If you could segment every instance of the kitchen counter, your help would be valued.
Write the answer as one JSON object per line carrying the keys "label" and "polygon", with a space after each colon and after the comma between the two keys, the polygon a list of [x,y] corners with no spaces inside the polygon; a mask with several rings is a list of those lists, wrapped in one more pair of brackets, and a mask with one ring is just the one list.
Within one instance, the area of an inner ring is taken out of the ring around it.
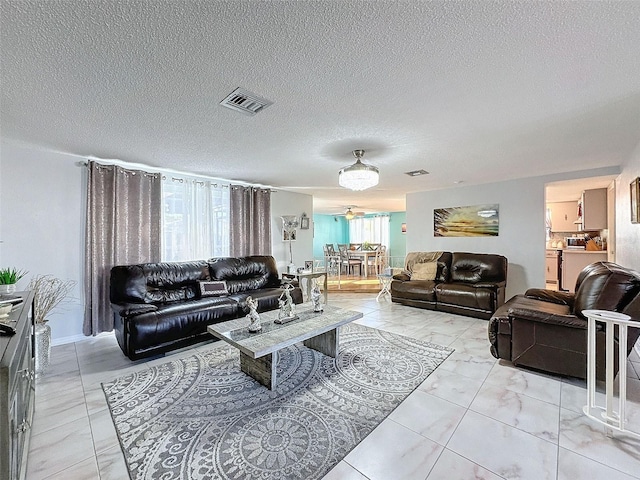
{"label": "kitchen counter", "polygon": [[569,253],[574,254],[572,253],[581,254],[605,254],[608,252],[605,250],[597,250],[591,251],[576,249],[563,249],[563,255]]}
{"label": "kitchen counter", "polygon": [[575,249],[564,249],[562,253],[562,285],[564,289],[570,292],[574,292],[576,280],[583,268],[592,263],[607,260],[607,251],[591,251]]}

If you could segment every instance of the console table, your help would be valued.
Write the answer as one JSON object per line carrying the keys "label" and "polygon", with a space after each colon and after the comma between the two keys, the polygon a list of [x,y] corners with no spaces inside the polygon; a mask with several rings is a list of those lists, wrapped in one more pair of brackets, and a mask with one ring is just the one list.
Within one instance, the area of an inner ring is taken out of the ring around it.
{"label": "console table", "polygon": [[326,270],[321,272],[310,272],[290,273],[283,273],[282,276],[284,278],[288,278],[297,279],[302,289],[302,280],[306,278],[306,301],[311,301],[311,280],[314,278],[319,278],[324,277],[323,287],[324,303],[326,306],[328,298],[328,283],[327,274]]}
{"label": "console table", "polygon": [[31,427],[35,404],[34,324],[31,314],[33,292],[16,292],[15,296],[22,297],[23,301],[14,306],[7,319],[9,325],[15,328],[16,332],[13,336],[0,336],[0,479],[24,479],[26,475],[26,466]]}

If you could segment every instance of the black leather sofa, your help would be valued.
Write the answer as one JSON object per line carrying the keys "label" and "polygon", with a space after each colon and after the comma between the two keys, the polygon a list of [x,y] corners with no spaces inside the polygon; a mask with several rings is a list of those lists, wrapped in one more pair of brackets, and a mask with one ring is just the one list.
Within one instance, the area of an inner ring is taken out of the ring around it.
{"label": "black leather sofa", "polygon": [[[246,300],[249,296],[258,301],[258,312],[276,309],[285,282],[280,279],[273,256],[249,256],[236,258],[216,258],[204,261],[153,263],[112,267],[110,282],[110,301],[114,312],[115,334],[118,342],[125,355],[133,360],[160,354],[212,338],[206,331],[208,325],[240,317],[246,315]],[[200,282],[224,281],[228,293],[215,296],[202,296]],[[294,303],[302,303],[302,292],[295,283],[291,293]]]}
{"label": "black leather sofa", "polygon": [[[485,319],[489,319],[499,306],[504,304],[508,262],[506,258],[500,255],[459,252],[442,252],[438,255],[433,252],[411,252],[406,257],[404,273],[394,275],[391,285],[391,301],[411,306],[465,315]],[[421,262],[423,258],[435,261],[438,265],[434,280],[416,280],[412,272],[416,264]]]}
{"label": "black leather sofa", "polygon": [[[588,309],[615,311],[629,315],[631,319],[638,322],[638,328],[628,328],[627,345],[618,345],[618,329],[614,329],[614,342],[615,374],[618,370],[618,348],[625,348],[627,357],[640,335],[640,274],[610,262],[596,262],[584,268],[578,277],[574,294],[541,289],[529,289],[522,295],[516,295],[499,308],[489,321],[488,332],[493,357],[510,361],[515,365],[566,376],[586,378],[587,366],[587,328],[588,322],[582,312]],[[596,335],[596,378],[605,380],[605,349],[606,329],[599,323]]]}

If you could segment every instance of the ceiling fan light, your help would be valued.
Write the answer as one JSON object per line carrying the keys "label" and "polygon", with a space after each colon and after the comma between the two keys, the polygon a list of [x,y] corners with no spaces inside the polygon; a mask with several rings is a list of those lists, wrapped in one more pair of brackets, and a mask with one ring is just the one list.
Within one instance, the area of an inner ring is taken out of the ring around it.
{"label": "ceiling fan light", "polygon": [[353,219],[354,217],[355,219],[355,213],[350,210],[352,209],[348,209],[346,213],[345,214],[345,219],[348,221]]}
{"label": "ceiling fan light", "polygon": [[379,180],[379,172],[378,168],[373,166],[362,163],[360,159],[364,153],[364,150],[355,150],[353,153],[357,160],[353,165],[344,168],[339,171],[339,185],[342,187],[357,191],[365,190],[378,184]]}

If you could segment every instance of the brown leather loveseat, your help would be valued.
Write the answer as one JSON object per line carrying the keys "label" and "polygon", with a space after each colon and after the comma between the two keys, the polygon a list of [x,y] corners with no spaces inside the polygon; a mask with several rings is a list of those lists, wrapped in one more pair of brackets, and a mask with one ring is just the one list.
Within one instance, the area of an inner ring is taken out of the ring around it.
{"label": "brown leather loveseat", "polygon": [[[587,338],[587,321],[582,312],[589,309],[605,310],[619,312],[630,316],[632,320],[638,321],[638,328],[629,328],[627,345],[622,346],[629,355],[640,333],[640,274],[616,264],[607,262],[596,262],[584,268],[576,282],[575,294],[541,289],[529,289],[522,295],[516,295],[495,312],[489,323],[488,330],[492,356],[511,361],[515,365],[567,376],[586,378]],[[604,381],[605,373],[605,327],[599,324],[596,334],[596,377]],[[614,333],[615,343],[615,373],[618,369],[617,328]]]}
{"label": "brown leather loveseat", "polygon": [[[405,269],[403,273],[394,275],[391,285],[391,301],[411,306],[465,315],[485,319],[489,319],[499,306],[504,304],[508,261],[502,255],[459,252],[412,252],[407,254],[405,261]],[[428,274],[430,266],[433,266],[432,275]]]}

